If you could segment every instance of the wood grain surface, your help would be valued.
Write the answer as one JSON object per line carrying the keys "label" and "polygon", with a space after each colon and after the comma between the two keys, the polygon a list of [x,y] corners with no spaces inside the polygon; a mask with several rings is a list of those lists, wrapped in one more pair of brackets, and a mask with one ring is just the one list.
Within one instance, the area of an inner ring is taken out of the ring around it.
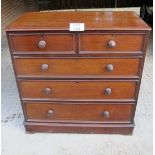
{"label": "wood grain surface", "polygon": [[[27,116],[27,121],[34,121],[53,122],[75,122],[80,123],[78,122],[83,122],[89,121],[86,123],[104,123],[111,122],[116,123],[120,122],[129,123],[131,122],[132,116],[133,104],[70,104],[64,103],[66,104],[60,103],[55,103],[49,102],[51,103],[43,102],[24,102]],[[50,115],[48,114],[48,110],[53,110],[53,113]],[[109,116],[104,115],[104,111],[109,112]]]}
{"label": "wood grain surface", "polygon": [[[29,33],[30,34],[22,35],[14,35],[10,36],[11,45],[13,49],[14,52],[28,52],[26,53],[33,52],[41,51],[45,53],[46,52],[52,51],[55,52],[67,52],[74,51],[75,46],[74,43],[74,35],[72,34],[44,34],[44,33],[41,35],[33,35]],[[38,44],[40,40],[44,40],[46,43],[46,44],[45,48],[42,48],[42,49],[38,47]]]}
{"label": "wood grain surface", "polygon": [[[125,35],[117,34],[107,34],[101,33],[95,34],[91,34],[83,33],[85,34],[80,34],[80,40],[79,38],[80,44],[79,50],[80,52],[87,51],[91,52],[92,51],[96,52],[97,51],[122,51],[122,52],[126,51],[133,52],[138,51],[142,51],[143,44],[143,40],[144,36],[139,34],[123,34]],[[115,41],[116,45],[116,46],[112,48],[108,46],[108,42],[111,40]]]}
{"label": "wood grain surface", "polygon": [[[19,77],[45,77],[43,78],[57,77],[61,78],[66,77],[70,78],[73,77],[77,78],[78,77],[84,78],[87,77],[94,77],[94,78],[98,76],[103,77],[103,78],[107,76],[110,77],[116,77],[127,76],[125,77],[134,76],[139,76],[139,71],[140,59],[136,58],[84,58],[63,58],[57,59],[51,58],[53,59],[45,58],[35,58],[31,57],[29,58],[17,58],[15,59],[15,63],[17,75]],[[112,65],[113,66],[112,70],[108,70],[108,65]],[[45,64],[48,68],[42,68]]]}
{"label": "wood grain surface", "polygon": [[[134,126],[134,119],[140,86],[146,51],[150,28],[140,17],[133,12],[109,12],[97,12],[29,12],[24,14],[6,28],[6,32],[8,40],[14,71],[16,78],[20,98],[25,119],[24,124],[27,132],[47,132],[92,133],[125,134],[132,134]],[[83,32],[73,32],[69,31],[69,27],[70,23],[85,23],[85,28]]]}
{"label": "wood grain surface", "polygon": [[129,11],[125,11],[121,12],[121,11],[114,12],[110,11],[105,12],[88,12],[84,11],[86,12],[29,12],[24,14],[14,22],[7,27],[5,31],[27,31],[31,30],[35,31],[42,30],[69,30],[69,23],[74,23],[72,22],[79,23],[85,23],[85,30],[137,30],[151,30],[151,28],[137,15],[133,12]]}
{"label": "wood grain surface", "polygon": [[[120,81],[122,82],[114,81],[113,82],[107,81],[99,81],[101,80],[93,81],[86,81],[74,80],[68,81],[62,80],[53,80],[55,81],[49,80],[21,80],[20,83],[20,87],[23,99],[48,99],[50,100],[55,99],[59,100],[64,99],[71,99],[75,100],[82,99],[80,100],[100,99],[104,100],[105,99],[134,99],[135,97],[136,86],[136,82],[132,82]],[[104,93],[106,88],[110,88],[112,90],[111,94],[108,95]],[[48,94],[44,92],[47,88],[51,90]]]}

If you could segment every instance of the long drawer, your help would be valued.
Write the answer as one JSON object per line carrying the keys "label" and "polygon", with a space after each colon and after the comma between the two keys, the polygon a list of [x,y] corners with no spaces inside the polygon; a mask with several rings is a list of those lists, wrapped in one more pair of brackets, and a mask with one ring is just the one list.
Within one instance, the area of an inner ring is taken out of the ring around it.
{"label": "long drawer", "polygon": [[106,122],[114,123],[123,122],[130,123],[131,121],[132,116],[133,112],[134,104],[112,104],[114,103],[108,104],[73,104],[75,103],[70,104],[66,103],[42,102],[24,102],[24,106],[26,110],[26,120],[29,121],[34,121],[53,122],[85,122],[87,121],[95,123],[96,122],[103,122],[108,123]]}
{"label": "long drawer", "polygon": [[124,76],[128,77],[139,76],[139,69],[140,59],[136,58],[58,58],[60,59],[52,58],[53,59],[45,58],[34,58],[30,57],[28,58],[14,58],[15,62],[16,72],[18,77],[42,77],[46,78],[49,77],[62,77],[60,78],[67,77],[107,77],[117,77]]}
{"label": "long drawer", "polygon": [[73,34],[59,34],[61,33],[53,34],[34,34],[28,33],[26,34],[22,34],[10,35],[10,38],[11,46],[13,50],[13,52],[20,53],[25,52],[28,54],[32,52],[36,53],[39,52],[45,53],[45,54],[49,52],[58,53],[74,53],[75,49],[75,38]]}
{"label": "long drawer", "polygon": [[111,81],[95,80],[89,81],[91,80],[69,80],[71,81],[63,80],[19,80],[21,95],[22,99],[33,99],[58,100],[68,99],[71,100],[111,100],[120,99],[133,100],[135,99],[135,95],[137,82],[133,81]]}

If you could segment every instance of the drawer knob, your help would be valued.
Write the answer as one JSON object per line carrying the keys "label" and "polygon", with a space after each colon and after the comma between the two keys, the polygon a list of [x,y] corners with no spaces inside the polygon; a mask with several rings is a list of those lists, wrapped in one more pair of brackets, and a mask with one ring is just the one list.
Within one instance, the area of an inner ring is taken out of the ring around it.
{"label": "drawer knob", "polygon": [[42,49],[46,47],[46,41],[42,40],[40,40],[38,44],[38,48]]}
{"label": "drawer knob", "polygon": [[108,45],[111,49],[112,48],[116,47],[116,42],[114,40],[110,40],[109,42],[108,40]]}
{"label": "drawer knob", "polygon": [[42,70],[47,70],[49,66],[47,65],[49,64],[42,64],[41,67]]}
{"label": "drawer knob", "polygon": [[107,71],[111,71],[109,72],[113,71],[114,68],[112,64],[108,64],[106,67]]}
{"label": "drawer knob", "polygon": [[105,111],[101,113],[103,114],[102,115],[107,118],[110,117],[110,112],[109,111]]}
{"label": "drawer knob", "polygon": [[52,91],[51,88],[45,88],[43,91],[43,93],[47,95],[51,94]]}
{"label": "drawer knob", "polygon": [[54,110],[50,109],[47,111],[47,115],[50,116],[54,114]]}
{"label": "drawer knob", "polygon": [[106,95],[110,95],[112,93],[112,89],[110,88],[106,88],[104,91],[105,96]]}

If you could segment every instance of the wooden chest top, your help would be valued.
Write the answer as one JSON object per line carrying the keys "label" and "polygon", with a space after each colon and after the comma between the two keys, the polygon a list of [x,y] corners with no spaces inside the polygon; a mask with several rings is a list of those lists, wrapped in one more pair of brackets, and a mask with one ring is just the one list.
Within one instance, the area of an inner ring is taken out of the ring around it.
{"label": "wooden chest top", "polygon": [[49,30],[69,30],[69,23],[85,23],[85,30],[151,30],[151,28],[137,15],[133,12],[129,11],[123,12],[120,11],[114,12],[107,11],[109,12],[31,12],[23,14],[23,15],[10,25],[7,27],[6,31],[29,31],[34,30],[32,31]]}

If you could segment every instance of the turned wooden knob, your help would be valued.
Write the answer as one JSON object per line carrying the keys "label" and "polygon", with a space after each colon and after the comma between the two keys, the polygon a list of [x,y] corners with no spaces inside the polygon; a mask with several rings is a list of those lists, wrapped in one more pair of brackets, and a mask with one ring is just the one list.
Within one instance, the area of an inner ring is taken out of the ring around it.
{"label": "turned wooden knob", "polygon": [[102,115],[107,118],[110,117],[110,112],[109,111],[105,111],[101,113],[103,114]]}
{"label": "turned wooden knob", "polygon": [[109,42],[108,40],[108,47],[112,48],[116,47],[116,42],[114,40],[110,40]]}
{"label": "turned wooden knob", "polygon": [[47,95],[51,94],[52,91],[51,88],[45,88],[43,91],[43,93]]}
{"label": "turned wooden knob", "polygon": [[49,64],[42,64],[41,66],[41,70],[47,70],[49,66],[47,65]]}
{"label": "turned wooden knob", "polygon": [[52,109],[50,109],[47,111],[47,115],[50,116],[54,114],[54,110]]}
{"label": "turned wooden knob", "polygon": [[104,91],[105,96],[106,95],[110,95],[112,93],[112,89],[110,88],[106,88]]}
{"label": "turned wooden knob", "polygon": [[109,72],[113,71],[114,68],[112,64],[108,64],[106,67],[107,71],[111,71]]}
{"label": "turned wooden knob", "polygon": [[40,40],[38,43],[38,48],[42,49],[46,47],[46,41],[44,40]]}

